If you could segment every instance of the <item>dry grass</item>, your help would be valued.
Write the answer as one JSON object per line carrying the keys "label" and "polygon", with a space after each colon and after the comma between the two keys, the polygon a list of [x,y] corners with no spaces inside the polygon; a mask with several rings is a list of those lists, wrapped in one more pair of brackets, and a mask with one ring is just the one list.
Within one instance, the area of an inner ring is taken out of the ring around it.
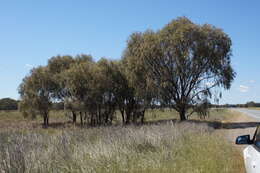
{"label": "dry grass", "polygon": [[[236,115],[235,113],[228,109],[210,109],[209,112],[208,116],[202,119],[201,118],[198,114],[194,113],[189,119],[189,120],[193,120],[210,121],[224,121],[232,119],[237,116]],[[175,110],[167,109],[157,109],[153,110],[148,110],[145,115],[145,119],[147,122],[151,122],[160,120],[164,120],[179,119],[179,114]]]}
{"label": "dry grass", "polygon": [[[64,117],[63,112],[52,112],[50,120],[52,124],[59,123],[63,126],[56,128],[41,129],[41,117],[34,120],[26,120],[17,112],[0,112],[0,173],[5,172],[80,172],[106,173],[109,172],[148,173],[159,172],[166,173],[170,172],[183,173],[217,173],[221,172],[225,173],[237,173],[244,172],[243,161],[239,151],[213,129],[204,124],[187,122],[185,123],[174,123],[170,121],[156,125],[130,126],[124,127],[120,126],[91,128],[82,128],[76,127],[68,123],[68,117]],[[166,110],[150,110],[146,115],[146,121],[153,121],[173,119],[178,118],[178,114],[174,111]],[[210,115],[205,121],[224,121],[236,116],[233,111],[222,110],[211,110]],[[194,116],[193,119],[198,120],[198,117]]]}
{"label": "dry grass", "polygon": [[[9,130],[16,129],[41,129],[42,127],[43,120],[42,119],[40,116],[37,116],[36,119],[24,118],[20,112],[18,111],[0,111],[0,132],[2,128],[3,129],[11,129]],[[69,117],[65,116],[65,115],[64,111],[51,111],[50,114],[50,124],[54,125],[52,126],[57,126],[63,128],[69,127],[73,126],[73,125],[69,123],[71,121]]]}
{"label": "dry grass", "polygon": [[260,110],[260,107],[249,107],[246,109],[259,110]]}
{"label": "dry grass", "polygon": [[[33,127],[41,124],[43,120],[40,116],[33,120],[28,118],[27,119],[23,118],[23,117],[19,111],[0,111],[0,128],[3,127],[15,127],[20,125],[25,124],[29,127]],[[147,110],[145,114],[145,121],[148,122],[152,122],[162,120],[166,120],[179,119],[179,115],[178,114],[175,110],[167,109],[154,109],[152,110]],[[211,109],[209,112],[209,116],[202,120],[213,121],[219,121],[227,119],[234,115],[227,109]],[[51,111],[50,114],[50,123],[67,123],[71,121],[70,117],[66,116],[64,111]],[[119,112],[116,112],[115,118],[114,119],[114,123],[116,124],[120,124],[121,122],[121,116]],[[199,116],[196,114],[189,118],[192,120],[200,120]]]}
{"label": "dry grass", "polygon": [[204,126],[188,123],[180,123],[176,124],[170,123],[165,124],[147,126],[107,127],[87,129],[61,130],[57,133],[49,135],[46,131],[25,131],[21,132],[15,131],[5,130],[0,133],[0,172],[96,172],[100,173],[113,172],[129,172],[133,173],[142,172],[152,173],[155,172],[198,173],[220,173],[218,172],[236,173],[241,172],[243,163],[241,158],[233,148],[219,136],[215,134],[211,128]]}
{"label": "dry grass", "polygon": [[237,116],[238,118],[238,112],[232,111],[234,110],[226,109],[211,109],[209,113],[209,116],[210,117],[206,118],[206,120],[211,121],[218,121],[223,122],[232,120],[236,118]]}

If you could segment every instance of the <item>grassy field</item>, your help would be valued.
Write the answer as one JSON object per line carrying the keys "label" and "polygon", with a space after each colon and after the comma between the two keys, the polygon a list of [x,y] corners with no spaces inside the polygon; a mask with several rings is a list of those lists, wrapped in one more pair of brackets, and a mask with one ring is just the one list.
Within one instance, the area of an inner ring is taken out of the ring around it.
{"label": "grassy field", "polygon": [[[42,125],[42,119],[39,115],[36,119],[24,118],[20,112],[16,111],[0,111],[0,130],[3,129],[37,129],[41,129]],[[152,122],[172,120],[176,120],[180,119],[178,114],[175,110],[165,109],[153,109],[155,110],[150,110],[146,111],[145,118],[145,122]],[[227,120],[228,119],[232,119],[233,116],[235,116],[234,113],[226,109],[213,109],[209,111],[209,116],[204,119],[200,119],[198,115],[194,114],[193,116],[189,118],[190,120],[207,121],[211,122],[214,121],[218,121],[218,122]],[[49,119],[51,127],[50,128],[68,128],[75,127],[69,122],[71,122],[71,118],[63,111],[51,111],[50,113],[50,117]],[[114,119],[114,124],[121,124],[121,115],[117,112]]]}
{"label": "grassy field", "polygon": [[[105,172],[118,173],[124,172],[133,173],[140,173],[138,172],[151,173],[159,172],[166,173],[170,172],[183,173],[237,173],[244,172],[243,161],[239,151],[235,148],[213,129],[204,124],[191,123],[192,121],[183,123],[168,121],[158,124],[138,126],[128,126],[124,127],[120,126],[89,128],[82,128],[71,126],[63,116],[62,112],[52,112],[51,117],[51,123],[56,123],[61,122],[66,124],[59,128],[40,129],[41,119],[32,120],[26,120],[21,117],[18,112],[0,112],[0,127],[5,124],[7,128],[0,128],[0,168],[0,172],[80,172],[107,173]],[[150,111],[147,115],[146,120],[151,122],[153,121],[174,119],[178,116],[175,112],[167,110],[154,110],[154,112]],[[210,121],[224,121],[236,115],[228,110],[211,110],[210,116],[205,120]],[[195,115],[193,119],[198,119]]]}
{"label": "grassy field", "polygon": [[[231,119],[235,116],[234,112],[231,111],[227,109],[211,109],[208,116],[202,119],[195,113],[188,119],[192,120],[215,121],[224,121],[230,119]],[[146,112],[145,119],[146,121],[150,122],[162,120],[167,120],[178,119],[179,117],[178,113],[174,110],[167,109],[163,109],[163,110],[158,109],[156,110],[149,110]]]}
{"label": "grassy field", "polygon": [[248,107],[247,109],[260,110],[260,107]]}

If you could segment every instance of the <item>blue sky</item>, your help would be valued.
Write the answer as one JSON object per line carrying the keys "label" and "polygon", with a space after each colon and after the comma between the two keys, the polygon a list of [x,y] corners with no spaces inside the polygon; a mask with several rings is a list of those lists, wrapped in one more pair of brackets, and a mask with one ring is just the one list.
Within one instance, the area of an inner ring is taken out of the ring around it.
{"label": "blue sky", "polygon": [[114,59],[119,59],[125,47],[127,38],[132,32],[150,29],[156,30],[162,27],[173,19],[179,16],[186,16],[194,22],[200,24],[209,23],[223,29],[231,38],[233,42],[232,48],[233,52],[232,63],[237,75],[231,89],[223,93],[223,97],[220,103],[243,103],[251,100],[260,102],[260,59],[259,55],[260,25],[260,1],[224,0],[181,0],[177,1],[173,0],[111,0],[107,1],[69,0],[41,0],[37,1],[33,0],[2,0],[0,6],[0,98],[6,97],[19,98],[17,89],[23,78],[33,66],[46,65],[48,58],[59,54],[63,55],[67,54],[74,55],[82,53],[91,54],[96,60],[102,57]]}

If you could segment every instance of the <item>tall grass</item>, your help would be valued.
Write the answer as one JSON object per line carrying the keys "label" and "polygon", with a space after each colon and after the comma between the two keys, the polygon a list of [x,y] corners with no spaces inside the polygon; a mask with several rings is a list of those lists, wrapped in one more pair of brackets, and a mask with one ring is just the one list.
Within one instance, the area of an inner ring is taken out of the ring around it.
{"label": "tall grass", "polygon": [[36,131],[26,130],[22,132],[8,130],[0,132],[0,172],[45,172],[81,172],[106,173],[110,172],[114,173],[125,172],[137,173],[141,172],[148,173],[170,172],[183,173],[233,173],[238,173],[243,171],[243,161],[237,151],[231,147],[231,145],[215,134],[212,129],[207,126],[197,125],[189,123],[180,123],[176,124],[170,123],[165,124],[139,126],[115,127],[106,127],[83,129],[66,129],[50,134],[45,131]]}

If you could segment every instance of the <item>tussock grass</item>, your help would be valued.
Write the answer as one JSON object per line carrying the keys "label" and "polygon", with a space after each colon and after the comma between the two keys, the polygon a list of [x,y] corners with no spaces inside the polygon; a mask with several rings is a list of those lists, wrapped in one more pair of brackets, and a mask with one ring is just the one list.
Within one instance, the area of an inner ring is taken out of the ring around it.
{"label": "tussock grass", "polygon": [[44,131],[36,131],[26,130],[21,132],[8,130],[0,132],[0,172],[45,172],[68,172],[119,173],[123,172],[134,173],[144,172],[145,173],[166,173],[170,172],[183,173],[234,173],[242,172],[243,164],[241,157],[235,149],[220,136],[216,135],[212,129],[205,125],[198,125],[190,123],[166,123],[166,124],[120,127],[122,126],[81,129],[65,129],[51,134]]}

